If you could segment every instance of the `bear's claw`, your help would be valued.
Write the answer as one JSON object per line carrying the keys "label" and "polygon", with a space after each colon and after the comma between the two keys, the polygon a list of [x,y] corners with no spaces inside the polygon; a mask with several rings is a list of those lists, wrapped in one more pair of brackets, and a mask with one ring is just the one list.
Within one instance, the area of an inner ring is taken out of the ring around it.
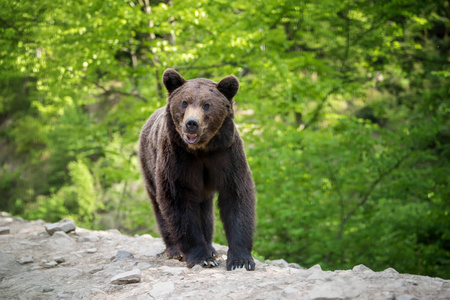
{"label": "bear's claw", "polygon": [[246,270],[250,271],[254,271],[255,269],[255,264],[253,261],[247,260],[239,260],[241,261],[236,260],[229,263],[227,263],[227,270],[230,271],[237,269],[242,269],[244,266]]}
{"label": "bear's claw", "polygon": [[176,259],[182,261],[183,261],[183,256],[179,250],[175,247],[169,247],[165,249],[165,250],[161,255],[165,254],[166,255],[168,259]]}
{"label": "bear's claw", "polygon": [[203,267],[210,268],[210,267],[214,267],[218,266],[218,263],[216,259],[214,258],[207,258],[209,259],[205,260],[201,263],[199,264]]}

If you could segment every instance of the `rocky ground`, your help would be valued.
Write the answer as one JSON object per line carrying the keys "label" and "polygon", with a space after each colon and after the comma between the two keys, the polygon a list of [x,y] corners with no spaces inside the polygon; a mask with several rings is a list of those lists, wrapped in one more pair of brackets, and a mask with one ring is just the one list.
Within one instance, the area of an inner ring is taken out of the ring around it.
{"label": "rocky ground", "polygon": [[317,265],[309,269],[304,269],[295,264],[288,264],[282,260],[263,263],[258,261],[256,271],[250,272],[242,269],[229,272],[225,270],[226,246],[214,245],[220,254],[219,267],[208,269],[197,266],[191,269],[186,268],[184,263],[158,255],[165,249],[162,240],[146,235],[131,237],[122,234],[116,230],[100,231],[92,231],[80,228],[73,229],[74,224],[68,221],[59,228],[39,220],[30,222],[1,213],[0,218],[0,299],[195,299],[394,299],[401,300],[424,299],[450,299],[450,280],[405,274],[400,274],[392,268],[379,272],[375,272],[362,265],[355,266],[352,270],[324,271]]}

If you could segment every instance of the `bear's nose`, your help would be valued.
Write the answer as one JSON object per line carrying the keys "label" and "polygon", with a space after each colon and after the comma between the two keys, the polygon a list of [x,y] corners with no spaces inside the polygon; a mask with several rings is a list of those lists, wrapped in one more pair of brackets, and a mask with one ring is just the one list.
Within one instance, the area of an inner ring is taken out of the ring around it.
{"label": "bear's nose", "polygon": [[185,123],[187,130],[190,133],[194,133],[198,130],[199,126],[199,124],[198,120],[194,119],[188,119]]}

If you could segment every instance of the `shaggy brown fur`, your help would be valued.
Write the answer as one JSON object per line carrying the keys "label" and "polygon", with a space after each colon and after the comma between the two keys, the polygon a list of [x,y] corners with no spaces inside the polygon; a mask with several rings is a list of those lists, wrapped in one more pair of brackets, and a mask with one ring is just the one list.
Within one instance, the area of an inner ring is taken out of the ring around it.
{"label": "shaggy brown fur", "polygon": [[213,200],[215,193],[219,193],[218,204],[229,247],[227,261],[227,270],[244,267],[248,270],[254,270],[255,265],[251,254],[255,224],[255,198],[254,185],[244,151],[242,141],[234,124],[233,99],[239,88],[238,78],[229,75],[218,83],[205,79],[195,79],[187,81],[172,69],[167,69],[163,75],[163,81],[168,91],[168,102],[166,106],[155,111],[143,127],[140,135],[139,154],[145,185],[152,203],[161,234],[166,245],[166,253],[170,258],[185,259],[189,268],[197,264],[207,267],[217,266],[217,253],[212,245],[214,222]]}

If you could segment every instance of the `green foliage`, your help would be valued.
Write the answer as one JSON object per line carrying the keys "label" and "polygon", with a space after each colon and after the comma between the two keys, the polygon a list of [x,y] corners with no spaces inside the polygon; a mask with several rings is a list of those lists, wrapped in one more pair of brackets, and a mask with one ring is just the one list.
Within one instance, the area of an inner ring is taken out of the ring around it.
{"label": "green foliage", "polygon": [[[25,2],[0,0],[0,163],[0,209],[29,218],[42,218],[51,222],[70,215],[82,226],[101,229],[115,227],[130,233],[139,232],[158,233],[140,176],[137,156],[137,141],[141,126],[154,110],[166,103],[160,76],[166,67],[175,67],[187,78],[204,77],[218,80],[228,74],[238,75],[242,86],[235,100],[236,121],[245,143],[258,194],[258,219],[254,250],[259,257],[281,258],[307,266],[319,263],[327,269],[346,268],[362,263],[377,271],[391,266],[400,271],[450,278],[450,170],[449,75],[448,68],[450,9],[448,1],[344,1],[154,1],[99,1],[31,1]],[[227,243],[219,220],[216,225],[216,242]]]}
{"label": "green foliage", "polygon": [[78,219],[81,225],[89,226],[94,217],[94,213],[96,209],[101,208],[96,202],[97,197],[94,185],[94,179],[87,166],[81,160],[73,161],[68,164],[68,168],[70,177],[70,185],[65,185],[57,191],[46,197],[44,196],[38,197],[36,204],[31,203],[24,213],[26,217],[35,218],[40,218],[53,221],[57,221],[62,218],[68,217],[69,213],[72,214],[74,219]]}

